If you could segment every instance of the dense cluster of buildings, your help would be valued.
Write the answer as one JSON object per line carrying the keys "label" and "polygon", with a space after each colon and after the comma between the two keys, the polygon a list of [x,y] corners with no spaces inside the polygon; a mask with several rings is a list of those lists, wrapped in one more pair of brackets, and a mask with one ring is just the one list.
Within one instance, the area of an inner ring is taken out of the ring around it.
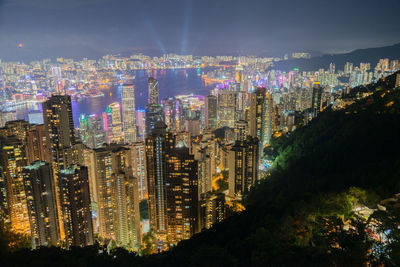
{"label": "dense cluster of buildings", "polygon": [[[315,81],[319,81],[323,87],[338,88],[352,87],[373,82],[391,73],[400,69],[399,60],[381,59],[374,67],[369,61],[356,66],[350,62],[346,63],[343,70],[337,70],[333,62],[327,70],[322,69],[314,71],[303,71],[296,68],[287,72],[276,70],[272,67],[277,62],[294,58],[311,58],[309,53],[300,52],[281,57],[227,56],[220,56],[212,57],[208,56],[198,57],[187,55],[166,54],[160,57],[151,57],[140,54],[127,57],[116,55],[107,55],[97,60],[86,59],[78,60],[59,58],[54,62],[49,59],[34,61],[28,64],[19,62],[0,62],[0,110],[9,111],[20,105],[40,103],[44,101],[55,92],[70,95],[73,100],[89,97],[104,97],[104,91],[114,83],[125,83],[133,79],[135,70],[175,69],[186,68],[202,68],[209,67],[202,77],[207,82],[227,83],[233,80],[241,80],[243,88],[248,89],[252,83],[261,84],[266,88],[273,88],[278,91],[287,88],[301,88],[308,87]],[[241,71],[242,77],[237,77],[234,68],[237,62],[241,62],[236,68]],[[0,118],[0,126],[4,126],[4,122],[10,118]],[[15,117],[14,113],[10,112],[1,116]],[[41,120],[32,113],[32,121]]]}
{"label": "dense cluster of buildings", "polygon": [[[144,110],[136,109],[134,84],[122,84],[121,89],[121,101],[110,104],[102,114],[83,115],[79,118],[80,124],[78,128],[74,127],[71,96],[59,88],[64,86],[58,69],[52,69],[55,92],[43,101],[43,113],[32,113],[33,121],[16,120],[6,112],[1,117],[3,121],[0,130],[0,219],[10,224],[12,231],[30,235],[33,248],[44,246],[60,246],[66,248],[91,245],[95,242],[108,245],[112,243],[138,252],[143,246],[143,235],[149,232],[156,237],[151,249],[154,252],[165,249],[222,220],[240,208],[240,200],[265,176],[269,163],[264,156],[264,149],[270,142],[272,136],[294,130],[297,125],[306,124],[328,106],[339,100],[346,90],[335,90],[340,75],[348,75],[351,85],[366,83],[399,68],[398,61],[381,60],[373,72],[367,63],[354,68],[351,63],[346,64],[344,71],[337,71],[332,63],[329,70],[310,73],[268,71],[262,73],[254,72],[248,63],[250,59],[242,58],[241,63],[230,74],[231,80],[220,84],[206,96],[182,95],[159,100],[159,82],[151,76],[148,80],[148,102]],[[100,62],[83,60],[81,71],[89,70],[96,64],[107,66],[125,65],[119,58],[104,57]],[[193,58],[169,55],[162,60],[185,61],[193,62]],[[148,220],[142,217],[139,202],[148,202]],[[132,64],[139,64],[143,58],[135,58]],[[3,65],[3,72],[9,71]],[[364,78],[357,78],[360,72]],[[300,54],[295,57],[308,57]]]}

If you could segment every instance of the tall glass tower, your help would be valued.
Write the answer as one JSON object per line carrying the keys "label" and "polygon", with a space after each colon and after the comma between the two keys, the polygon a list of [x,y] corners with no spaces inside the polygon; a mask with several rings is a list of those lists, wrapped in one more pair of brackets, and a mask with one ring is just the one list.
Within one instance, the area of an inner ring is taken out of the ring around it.
{"label": "tall glass tower", "polygon": [[136,118],[135,109],[135,99],[134,86],[131,84],[123,84],[122,87],[121,94],[122,104],[123,126],[125,139],[125,143],[131,144],[137,141],[137,136]]}
{"label": "tall glass tower", "polygon": [[149,100],[148,104],[154,104],[158,105],[159,103],[159,84],[157,80],[152,77],[151,76],[148,80]]}

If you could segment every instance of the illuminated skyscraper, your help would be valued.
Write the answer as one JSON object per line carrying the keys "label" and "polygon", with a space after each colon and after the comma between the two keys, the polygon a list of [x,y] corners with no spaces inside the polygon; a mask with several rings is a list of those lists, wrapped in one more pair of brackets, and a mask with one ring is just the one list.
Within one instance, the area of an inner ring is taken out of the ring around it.
{"label": "illuminated skyscraper", "polygon": [[90,204],[90,200],[88,176],[88,171],[86,167],[75,165],[60,170],[58,176],[59,180],[58,184],[60,193],[59,195],[61,206],[62,221],[65,233],[65,238],[63,238],[63,245],[67,248],[74,246],[85,246],[92,245],[94,241],[91,207]]}
{"label": "illuminated skyscraper", "polygon": [[250,120],[249,127],[249,132],[252,137],[257,137],[260,141],[261,139],[261,144],[263,143],[264,125],[265,105],[266,89],[264,88],[257,88],[255,92],[251,94],[251,101],[249,119]]}
{"label": "illuminated skyscraper", "polygon": [[236,108],[237,96],[238,92],[234,91],[218,91],[218,126],[219,128],[223,127],[227,127],[234,128],[234,124],[236,117]]}
{"label": "illuminated skyscraper", "polygon": [[265,124],[264,131],[264,142],[263,146],[270,143],[270,140],[273,132],[274,126],[274,104],[272,94],[267,94],[266,96],[265,103],[265,107],[264,126]]}
{"label": "illuminated skyscraper", "polygon": [[[113,220],[115,236],[115,239],[118,244],[131,249],[138,250],[140,245],[140,217],[139,210],[138,187],[138,180],[130,174],[130,169],[126,168],[124,171],[120,171],[112,174],[112,184],[111,182],[113,205]],[[125,153],[121,151],[123,153],[115,153],[114,156],[117,160],[121,160],[125,161],[127,159],[122,159],[119,157],[125,157]]]}
{"label": "illuminated skyscraper", "polygon": [[105,112],[102,113],[103,127],[104,130],[106,135],[106,143],[109,144],[112,142],[112,125],[111,110],[109,106],[108,106]]}
{"label": "illuminated skyscraper", "polygon": [[240,141],[244,141],[249,134],[248,126],[248,122],[244,120],[240,120],[235,122],[235,140]]}
{"label": "illuminated skyscraper", "polygon": [[93,186],[95,198],[94,200],[97,204],[97,219],[99,230],[99,234],[102,238],[107,239],[115,239],[113,217],[113,207],[111,191],[111,186],[113,169],[112,160],[112,150],[117,146],[115,145],[113,146],[108,146],[92,150],[94,151],[92,160],[89,166],[91,178]]}
{"label": "illuminated skyscraper", "polygon": [[322,88],[319,82],[315,82],[313,86],[312,95],[312,102],[311,106],[313,114],[313,117],[316,117],[320,112],[322,108]]}
{"label": "illuminated skyscraper", "polygon": [[346,74],[350,74],[353,70],[353,63],[349,62],[346,62],[345,66],[344,67],[344,73]]}
{"label": "illuminated skyscraper", "polygon": [[55,246],[60,244],[59,228],[59,224],[57,216],[56,195],[53,176],[50,164],[42,161],[37,161],[23,168],[23,177],[27,201],[27,204],[31,229],[32,248],[37,248],[41,246]]}
{"label": "illuminated skyscraper", "polygon": [[394,72],[399,70],[400,64],[399,66],[400,61],[398,60],[392,60],[390,63],[390,71]]}
{"label": "illuminated skyscraper", "polygon": [[10,136],[5,139],[0,140],[1,149],[0,152],[1,182],[3,186],[2,191],[3,205],[6,205],[5,209],[8,210],[8,213],[12,229],[17,232],[26,234],[30,234],[30,226],[26,200],[26,196],[24,187],[22,170],[27,164],[27,160],[24,142],[15,136]]}
{"label": "illuminated skyscraper", "polygon": [[217,172],[217,142],[214,134],[210,131],[206,131],[201,138],[201,139],[193,144],[193,153],[195,158],[198,162],[198,190],[200,194],[212,191],[212,179],[216,176]]}
{"label": "illuminated skyscraper", "polygon": [[221,222],[225,217],[225,194],[221,193],[217,194],[209,192],[200,195],[200,199],[199,203],[200,209],[200,229],[210,229],[213,224],[217,222]]}
{"label": "illuminated skyscraper", "polygon": [[129,148],[121,145],[114,144],[94,150],[90,166],[90,170],[95,174],[90,174],[94,189],[96,192],[96,196],[99,233],[101,238],[110,240],[112,239],[116,241],[118,245],[137,250],[140,243],[140,229],[139,206],[138,182],[137,178],[133,176],[132,165],[132,153]]}
{"label": "illuminated skyscraper", "polygon": [[146,150],[147,172],[148,183],[149,205],[149,214],[151,230],[157,234],[161,239],[166,240],[167,224],[165,183],[166,175],[166,157],[175,146],[174,137],[171,133],[167,132],[165,124],[161,122],[158,122],[150,135],[146,139]]}
{"label": "illuminated skyscraper", "polygon": [[48,148],[54,174],[57,176],[58,171],[74,164],[75,157],[74,146],[76,143],[74,129],[74,125],[72,113],[71,99],[70,96],[64,95],[54,95],[45,102],[43,104],[43,110],[44,124],[46,135],[46,141]]}
{"label": "illuminated skyscraper", "polygon": [[266,89],[258,87],[255,92],[251,94],[251,99],[250,114],[249,118],[250,122],[249,129],[250,134],[253,138],[257,138],[259,141],[259,150],[258,148],[259,155],[257,159],[262,160],[263,156],[264,136],[265,112],[265,107]]}
{"label": "illuminated skyscraper", "polygon": [[105,132],[103,128],[103,122],[102,117],[95,115],[97,114],[93,114],[88,116],[87,115],[88,125],[87,129],[88,139],[86,145],[91,148],[98,148],[102,146],[106,141],[105,134]]}
{"label": "illuminated skyscraper", "polygon": [[[3,74],[3,69],[4,68],[0,67],[0,110],[4,109],[3,108],[3,104],[5,104],[7,100],[7,98],[5,90],[5,84]],[[1,123],[1,113],[0,116],[0,127],[2,127],[5,125]]]}
{"label": "illuminated skyscraper", "polygon": [[190,133],[192,136],[196,136],[200,135],[201,131],[201,123],[200,119],[189,119],[185,120],[185,131]]}
{"label": "illuminated skyscraper", "polygon": [[130,146],[131,152],[131,159],[132,163],[131,163],[133,174],[133,176],[137,178],[138,180],[138,184],[139,200],[147,199],[148,197],[147,173],[146,160],[146,148],[144,143],[142,142],[135,142]]}
{"label": "illuminated skyscraper", "polygon": [[185,147],[175,148],[169,153],[166,159],[166,177],[165,181],[166,203],[167,240],[169,244],[176,244],[182,240],[188,239],[197,232],[199,227],[198,222],[198,188],[197,165],[197,161],[194,160],[194,156],[189,154],[189,150]]}
{"label": "illuminated skyscraper", "polygon": [[161,102],[161,103],[163,107],[163,111],[165,119],[165,123],[169,129],[173,129],[175,128],[173,108],[173,103],[172,99],[163,99]]}
{"label": "illuminated skyscraper", "polygon": [[62,75],[61,68],[58,66],[52,66],[51,69],[51,71],[53,79],[53,85],[56,90],[57,95],[62,93]]}
{"label": "illuminated skyscraper", "polygon": [[148,93],[149,99],[148,104],[152,105],[153,104],[158,105],[159,103],[159,84],[157,80],[152,77],[149,77],[148,82]]}
{"label": "illuminated skyscraper", "polygon": [[167,131],[165,124],[161,122],[156,125],[151,135],[146,138],[146,150],[148,183],[149,193],[149,206],[150,224],[151,228],[164,245],[168,242],[168,244],[177,244],[180,240],[187,239],[198,230],[198,189],[197,162],[194,158],[194,156],[189,154],[189,148],[183,146],[175,147],[175,136]]}
{"label": "illuminated skyscraper", "polygon": [[125,143],[132,144],[130,143],[136,142],[137,136],[136,117],[135,102],[135,98],[134,87],[131,83],[122,85],[121,94],[122,107],[123,121],[124,133],[125,139]]}
{"label": "illuminated skyscraper", "polygon": [[31,163],[35,161],[49,161],[49,157],[48,152],[46,149],[46,134],[45,130],[44,125],[33,125],[28,133],[27,140],[27,154],[28,162]]}
{"label": "illuminated skyscraper", "polygon": [[145,125],[146,131],[146,136],[152,135],[151,134],[157,122],[163,122],[164,124],[165,119],[162,105],[154,104],[148,104],[150,105],[146,105],[146,121]]}
{"label": "illuminated skyscraper", "polygon": [[229,178],[229,194],[232,196],[241,197],[249,192],[252,186],[254,186],[258,178],[258,172],[259,142],[257,137],[248,136],[245,141],[236,141],[234,145],[230,151],[228,156]]}
{"label": "illuminated skyscraper", "polygon": [[205,98],[205,125],[206,129],[214,130],[217,128],[218,124],[217,118],[218,114],[218,108],[217,101],[217,97],[213,95],[210,95]]}
{"label": "illuminated skyscraper", "polygon": [[72,111],[71,100],[70,96],[64,95],[52,95],[47,101],[43,103],[43,108],[44,126],[46,134],[46,143],[49,157],[53,172],[53,176],[55,180],[56,191],[57,197],[58,215],[60,227],[61,238],[64,239],[64,231],[63,227],[64,225],[61,220],[62,216],[61,211],[61,206],[58,186],[59,178],[58,180],[59,171],[77,163],[77,154],[75,149],[76,139],[75,141],[74,125]]}
{"label": "illuminated skyscraper", "polygon": [[14,136],[23,142],[24,145],[26,145],[28,132],[31,128],[31,125],[27,122],[23,120],[16,120],[14,121],[8,121],[3,129],[1,129],[1,133],[0,134],[5,137],[10,136]]}
{"label": "illuminated skyscraper", "polygon": [[116,243],[136,250],[139,248],[140,239],[140,235],[139,231],[140,227],[138,191],[138,183],[137,179],[133,177],[132,173],[131,162],[131,152],[129,148],[122,146],[114,148],[111,152],[112,168],[113,173],[111,177],[111,193],[113,216],[113,225]]}
{"label": "illuminated skyscraper", "polygon": [[242,86],[243,86],[244,76],[244,71],[243,66],[239,64],[236,68],[235,70],[236,72],[236,82],[240,84]]}
{"label": "illuminated skyscraper", "polygon": [[110,103],[109,107],[111,114],[112,121],[111,130],[112,133],[111,142],[118,143],[122,143],[124,140],[122,134],[122,124],[121,113],[120,104],[116,102],[111,104]]}

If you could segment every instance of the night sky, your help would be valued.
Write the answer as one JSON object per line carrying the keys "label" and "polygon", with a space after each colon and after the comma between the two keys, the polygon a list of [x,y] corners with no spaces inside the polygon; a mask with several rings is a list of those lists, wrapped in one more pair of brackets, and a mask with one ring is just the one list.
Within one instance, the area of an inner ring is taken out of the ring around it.
{"label": "night sky", "polygon": [[[264,55],[306,50],[333,53],[343,52],[361,48],[384,46],[400,42],[400,0],[337,0],[333,1],[317,0],[286,0],[281,1],[261,0],[126,0],[0,0],[0,58],[4,60],[27,60],[59,56],[79,58],[85,56],[91,58],[96,58],[108,53],[130,54],[139,51],[154,55],[170,52],[199,55],[231,54],[238,55]],[[23,44],[23,48],[18,48],[19,43]]]}

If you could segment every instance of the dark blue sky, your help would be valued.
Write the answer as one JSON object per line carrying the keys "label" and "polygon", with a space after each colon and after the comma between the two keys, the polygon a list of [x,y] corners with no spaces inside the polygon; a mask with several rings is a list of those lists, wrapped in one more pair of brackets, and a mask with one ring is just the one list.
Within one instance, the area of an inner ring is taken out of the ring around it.
{"label": "dark blue sky", "polygon": [[[14,59],[30,59],[59,56],[87,57],[94,58],[107,53],[131,53],[138,51],[152,53],[173,52],[200,55],[227,53],[256,55],[307,50],[327,52],[341,52],[361,48],[389,45],[400,41],[400,0],[338,0],[332,1],[316,0],[192,0],[11,0],[0,0],[0,58],[7,60]],[[23,43],[23,48],[18,48],[18,43]]]}

